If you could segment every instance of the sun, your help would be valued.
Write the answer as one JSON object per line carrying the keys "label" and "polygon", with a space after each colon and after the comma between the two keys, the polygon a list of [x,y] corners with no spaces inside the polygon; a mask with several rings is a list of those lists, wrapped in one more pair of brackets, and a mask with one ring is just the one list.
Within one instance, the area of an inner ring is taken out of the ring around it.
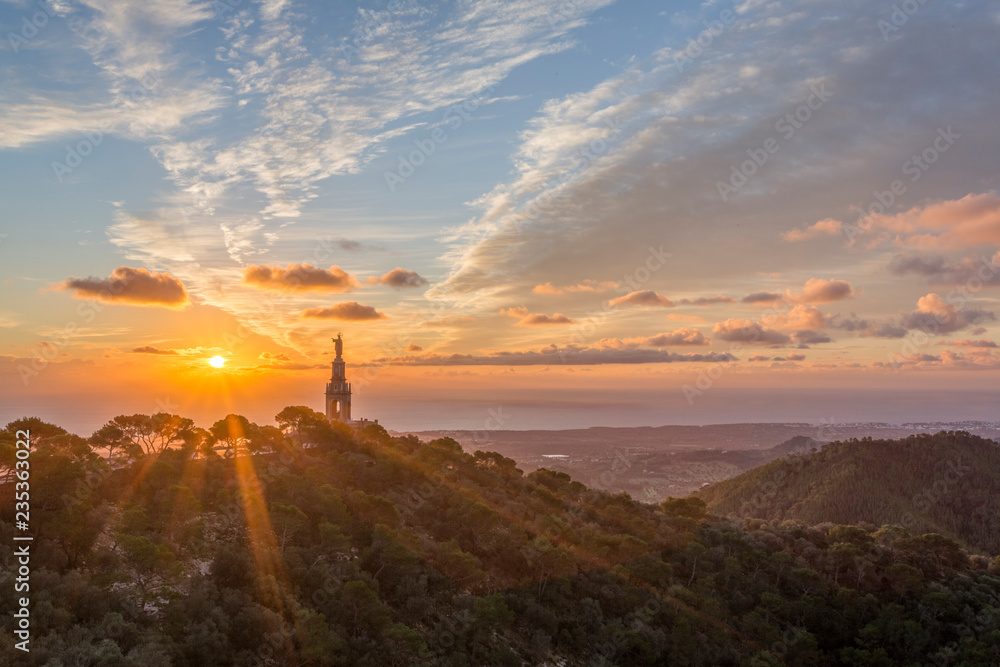
{"label": "sun", "polygon": [[216,356],[209,359],[208,362],[210,365],[216,368],[221,368],[225,363],[226,359],[220,356]]}

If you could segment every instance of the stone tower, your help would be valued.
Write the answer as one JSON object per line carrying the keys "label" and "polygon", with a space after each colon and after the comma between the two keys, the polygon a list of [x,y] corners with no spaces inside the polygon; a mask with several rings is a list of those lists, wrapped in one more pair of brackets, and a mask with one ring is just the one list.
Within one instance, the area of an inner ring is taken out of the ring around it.
{"label": "stone tower", "polygon": [[346,422],[351,422],[351,385],[346,381],[345,368],[345,363],[342,357],[343,351],[343,345],[342,334],[338,333],[338,337],[333,340],[335,344],[336,356],[332,364],[332,375],[326,389],[326,418]]}

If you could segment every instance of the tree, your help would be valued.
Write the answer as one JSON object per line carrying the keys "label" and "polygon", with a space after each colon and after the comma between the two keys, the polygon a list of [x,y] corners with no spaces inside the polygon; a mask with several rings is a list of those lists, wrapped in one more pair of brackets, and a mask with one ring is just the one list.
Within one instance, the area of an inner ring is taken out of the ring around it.
{"label": "tree", "polygon": [[237,456],[251,450],[259,440],[259,427],[242,415],[230,414],[218,421],[209,430],[212,446],[222,446],[226,458]]}
{"label": "tree", "polygon": [[[104,431],[103,436],[117,436],[117,432],[121,433],[124,440],[148,455],[159,454],[174,445],[183,445],[189,442],[195,432],[193,420],[169,413],[157,413],[151,416],[140,414],[116,416],[97,432],[95,436]],[[99,440],[101,447],[108,447],[107,440]]]}
{"label": "tree", "polygon": [[133,581],[139,590],[144,603],[154,599],[162,589],[172,583],[182,570],[182,564],[177,561],[174,553],[166,546],[155,543],[145,536],[133,535],[121,535],[118,543],[125,563],[131,573]]}
{"label": "tree", "polygon": [[275,416],[275,420],[281,430],[288,434],[301,446],[310,439],[316,429],[327,422],[324,415],[305,406],[288,406]]}
{"label": "tree", "polygon": [[113,458],[116,452],[121,456],[129,456],[141,453],[141,449],[127,437],[121,427],[113,422],[109,422],[93,433],[89,440],[90,446],[95,449],[106,449],[109,462]]}
{"label": "tree", "polygon": [[155,439],[155,430],[152,418],[147,415],[139,414],[132,415],[120,415],[113,418],[109,423],[120,429],[126,439],[142,451],[150,452],[154,447]]}
{"label": "tree", "polygon": [[704,518],[707,512],[707,507],[705,501],[696,497],[679,498],[669,497],[660,504],[665,513],[677,516],[698,520]]}
{"label": "tree", "polygon": [[257,437],[251,440],[250,444],[254,453],[265,452],[263,451],[278,452],[285,448],[287,440],[285,435],[279,428],[269,425],[263,425],[258,427]]}
{"label": "tree", "polygon": [[4,430],[12,436],[16,436],[18,431],[29,431],[31,436],[31,445],[35,446],[43,441],[58,436],[68,434],[65,429],[56,425],[46,422],[37,417],[24,417],[12,421],[7,424]]}
{"label": "tree", "polygon": [[192,435],[195,427],[193,420],[173,414],[163,413],[156,413],[151,418],[153,425],[153,441],[151,449],[147,449],[147,453],[160,453],[173,445],[186,443]]}

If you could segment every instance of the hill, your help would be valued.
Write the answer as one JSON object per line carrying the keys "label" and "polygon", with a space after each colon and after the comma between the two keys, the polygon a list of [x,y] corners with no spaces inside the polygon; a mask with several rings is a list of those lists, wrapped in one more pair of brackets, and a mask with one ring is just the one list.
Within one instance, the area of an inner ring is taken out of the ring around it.
{"label": "hill", "polygon": [[942,431],[934,435],[924,434],[897,440],[874,440],[870,438],[831,443],[820,451],[784,458],[707,487],[697,493],[712,512],[728,516],[782,520],[791,519],[812,525],[824,522],[843,523],[898,524],[912,532],[935,532],[992,555],[1000,553],[1000,444],[965,432]]}
{"label": "hill", "polygon": [[[753,520],[742,524],[706,514],[704,503],[687,497],[653,505],[585,487],[564,474],[541,469],[525,475],[512,460],[491,452],[466,453],[450,438],[392,437],[378,426],[355,433],[304,408],[288,408],[276,418],[283,431],[230,415],[202,433],[175,415],[117,417],[88,440],[35,420],[19,420],[0,432],[0,465],[30,474],[30,531],[14,525],[14,504],[4,504],[0,513],[0,542],[30,532],[30,590],[14,593],[15,558],[10,547],[0,554],[0,623],[9,638],[19,628],[19,596],[30,596],[30,654],[16,650],[10,640],[0,647],[0,664],[183,667],[282,665],[688,665],[997,664],[1000,660],[1000,561],[969,554],[948,538],[882,529]],[[31,430],[29,465],[16,468],[13,443],[23,430]],[[113,468],[93,449],[125,445]],[[131,436],[149,447],[128,447]],[[10,494],[16,475],[2,488]]]}

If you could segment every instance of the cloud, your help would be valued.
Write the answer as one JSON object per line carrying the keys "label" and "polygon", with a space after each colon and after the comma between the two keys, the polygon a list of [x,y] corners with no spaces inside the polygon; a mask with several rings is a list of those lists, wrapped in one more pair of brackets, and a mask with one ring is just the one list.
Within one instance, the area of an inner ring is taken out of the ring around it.
{"label": "cloud", "polygon": [[333,292],[348,292],[361,286],[356,279],[335,265],[326,270],[307,264],[290,264],[286,267],[261,265],[249,265],[243,270],[242,283],[267,290],[294,292],[316,291]]}
{"label": "cloud", "polygon": [[311,308],[301,311],[300,317],[307,319],[332,319],[344,321],[364,321],[388,319],[386,315],[378,311],[374,307],[360,304],[356,302],[342,302],[330,307],[323,307]]}
{"label": "cloud", "polygon": [[759,305],[765,305],[778,304],[784,302],[785,298],[782,294],[771,292],[766,292],[763,291],[750,294],[742,298],[741,301],[743,303]]}
{"label": "cloud", "polygon": [[793,229],[781,234],[783,240],[790,242],[799,242],[812,239],[821,236],[835,236],[842,231],[843,225],[840,221],[829,218],[817,222],[803,230],[799,229]]}
{"label": "cloud", "polygon": [[682,328],[670,332],[666,332],[646,337],[637,337],[621,339],[602,339],[599,344],[603,347],[609,347],[621,349],[626,348],[648,347],[659,348],[677,346],[696,346],[709,345],[710,341],[699,330],[692,328]]}
{"label": "cloud", "polygon": [[151,273],[148,269],[119,266],[105,279],[90,277],[85,279],[69,278],[57,288],[74,291],[73,297],[84,299],[93,298],[110,303],[145,306],[162,306],[172,308],[184,308],[190,303],[186,289],[180,281],[168,273]]}
{"label": "cloud", "polygon": [[946,345],[971,348],[996,348],[998,347],[997,343],[991,340],[983,339],[974,340],[968,339],[959,339],[951,341],[939,341],[937,345]]}
{"label": "cloud", "polygon": [[[827,343],[832,342],[832,339],[824,333],[812,330],[802,330],[793,332],[792,338],[795,342],[804,345],[809,345]],[[788,357],[791,361],[793,354]]]}
{"label": "cloud", "polygon": [[635,291],[621,297],[614,298],[609,301],[609,305],[613,307],[621,305],[658,306],[665,307],[674,307],[675,303],[668,298],[654,291],[648,290]]}
{"label": "cloud", "polygon": [[874,320],[861,319],[852,314],[850,317],[834,316],[827,320],[827,326],[833,328],[850,332],[863,337],[868,337],[894,339],[905,337],[907,333],[907,329],[888,321],[879,322]]}
{"label": "cloud", "polygon": [[111,0],[89,0],[74,6],[52,7],[66,20],[70,30],[60,36],[61,41],[90,55],[89,67],[100,70],[100,76],[92,78],[86,89],[78,89],[71,95],[52,92],[57,87],[43,87],[33,94],[23,95],[17,104],[0,104],[0,123],[5,129],[0,141],[1,147],[20,147],[31,143],[75,135],[81,138],[114,134],[140,139],[160,139],[174,131],[189,129],[195,120],[219,108],[224,101],[213,80],[199,80],[185,72],[175,48],[195,25],[215,16],[209,3],[180,0],[138,3],[122,3]]}
{"label": "cloud", "polygon": [[[909,155],[899,154],[903,143],[918,152],[935,139],[937,125],[962,98],[970,111],[962,121],[963,143],[934,166],[934,180],[923,179],[918,192],[907,180],[908,198],[935,196],[980,182],[995,170],[985,152],[966,137],[998,147],[993,118],[1000,92],[976,86],[983,56],[977,53],[994,23],[975,19],[985,5],[979,0],[947,19],[975,36],[975,42],[956,47],[963,70],[937,62],[914,68],[927,44],[943,44],[944,36],[932,26],[947,13],[928,4],[897,40],[871,40],[857,31],[857,20],[870,14],[870,7],[856,0],[840,3],[822,0],[816,12],[789,12],[787,4],[771,2],[744,3],[737,27],[691,62],[682,51],[688,39],[669,40],[665,49],[586,89],[551,100],[528,125],[512,155],[513,175],[482,194],[477,217],[455,234],[454,269],[431,296],[510,295],[522,280],[534,286],[552,278],[544,272],[557,266],[571,276],[603,261],[629,269],[640,266],[645,258],[636,251],[668,229],[685,231],[671,235],[671,272],[677,275],[738,279],[760,269],[789,275],[805,266],[850,266],[852,270],[867,271],[869,258],[844,258],[842,243],[800,243],[793,257],[768,242],[794,227],[832,241],[837,221],[814,225],[840,213],[873,183],[887,189]],[[731,167],[747,159],[747,151],[778,135],[774,124],[806,100],[810,85],[825,85],[834,95],[803,130],[786,143],[728,202],[721,202],[715,183],[728,180]],[[895,112],[892,134],[883,130],[876,106],[891,106]],[[607,148],[583,161],[580,156],[591,140]],[[621,117],[621,132],[608,132],[607,121]],[[712,267],[703,266],[704,248],[712,248]],[[805,40],[802,36],[814,30],[825,35],[823,40]],[[741,70],[766,72],[748,82]],[[838,277],[861,285],[855,273]],[[1000,45],[989,45],[989,52],[1000,57]],[[664,206],[665,201],[685,202],[683,206]],[[572,224],[573,235],[558,234]]]}
{"label": "cloud", "polygon": [[779,345],[791,342],[791,338],[788,334],[763,327],[760,323],[751,320],[730,318],[723,322],[717,323],[713,329],[713,333],[716,338],[724,341],[768,345]]}
{"label": "cloud", "polygon": [[722,304],[730,304],[735,302],[735,298],[721,295],[710,297],[700,297],[693,299],[682,298],[678,303],[683,305],[702,306],[708,306]]}
{"label": "cloud", "polygon": [[618,282],[608,281],[601,282],[588,279],[575,285],[561,286],[555,286],[550,282],[537,285],[532,289],[532,293],[551,295],[560,295],[570,293],[598,293],[610,291],[619,288]]}
{"label": "cloud", "polygon": [[376,365],[386,364],[408,366],[459,366],[463,365],[482,366],[580,365],[710,362],[733,362],[736,358],[727,353],[681,354],[667,351],[644,349],[622,349],[551,345],[537,350],[512,351],[499,351],[480,355],[464,354],[412,356],[379,359],[371,362]]}
{"label": "cloud", "polygon": [[169,349],[160,349],[150,346],[134,347],[130,352],[135,353],[161,355],[176,355],[179,353],[175,350]]}
{"label": "cloud", "polygon": [[550,325],[557,324],[571,324],[576,321],[560,313],[556,313],[552,315],[537,313],[533,314],[528,312],[527,307],[516,307],[501,309],[500,313],[509,317],[520,318],[516,325],[521,326]]}
{"label": "cloud", "polygon": [[937,254],[924,255],[900,254],[893,257],[887,267],[894,276],[919,276],[938,283],[966,283],[971,287],[1000,285],[1000,251],[992,256],[966,257],[956,262],[950,262],[943,255]]}
{"label": "cloud", "polygon": [[291,359],[286,355],[282,353],[275,354],[267,352],[263,352],[259,354],[259,359],[264,360],[276,361],[283,362],[287,362]]}
{"label": "cloud", "polygon": [[930,293],[918,299],[918,306],[916,310],[904,316],[900,323],[902,327],[912,330],[918,329],[929,334],[950,333],[964,329],[972,325],[995,320],[994,313],[980,309],[961,309],[950,303],[935,293]]}
{"label": "cloud", "polygon": [[891,240],[900,244],[932,249],[971,248],[983,245],[1000,246],[1000,195],[995,191],[991,190],[980,194],[971,193],[957,200],[941,200],[923,205],[919,205],[896,215],[871,215],[864,221],[866,226],[885,232],[878,240]]}
{"label": "cloud", "polygon": [[766,326],[785,331],[800,331],[810,329],[821,329],[826,326],[825,317],[815,306],[800,304],[786,312],[768,316],[762,319],[762,323]]}
{"label": "cloud", "polygon": [[801,293],[786,291],[786,299],[794,303],[821,304],[856,297],[859,292],[846,281],[840,280],[829,280],[812,278],[807,280]]}
{"label": "cloud", "polygon": [[372,277],[366,280],[369,284],[383,284],[397,289],[404,288],[416,288],[427,285],[428,281],[422,277],[416,272],[397,267],[395,269],[379,277]]}
{"label": "cloud", "polygon": [[406,349],[407,352],[418,352],[423,351],[423,347],[419,345],[414,343],[409,343]]}
{"label": "cloud", "polygon": [[904,254],[893,257],[887,268],[895,276],[915,275],[938,278],[953,271],[943,255],[929,255],[921,256]]}
{"label": "cloud", "polygon": [[495,101],[491,92],[514,68],[539,57],[571,48],[568,33],[586,24],[586,17],[612,0],[583,0],[554,13],[544,4],[519,0],[501,5],[470,5],[463,3],[433,9],[409,2],[398,3],[382,11],[358,8],[353,35],[339,40],[325,34],[317,39],[306,13],[269,10],[282,2],[263,4],[255,17],[252,7],[226,18],[222,32],[227,40],[216,50],[230,77],[225,83],[260,119],[236,142],[215,141],[188,160],[171,162],[167,171],[180,188],[189,183],[222,183],[221,192],[249,185],[266,199],[261,218],[297,218],[321,181],[336,175],[357,174],[384,150],[385,142],[441,122],[446,109],[474,100],[477,108]]}

